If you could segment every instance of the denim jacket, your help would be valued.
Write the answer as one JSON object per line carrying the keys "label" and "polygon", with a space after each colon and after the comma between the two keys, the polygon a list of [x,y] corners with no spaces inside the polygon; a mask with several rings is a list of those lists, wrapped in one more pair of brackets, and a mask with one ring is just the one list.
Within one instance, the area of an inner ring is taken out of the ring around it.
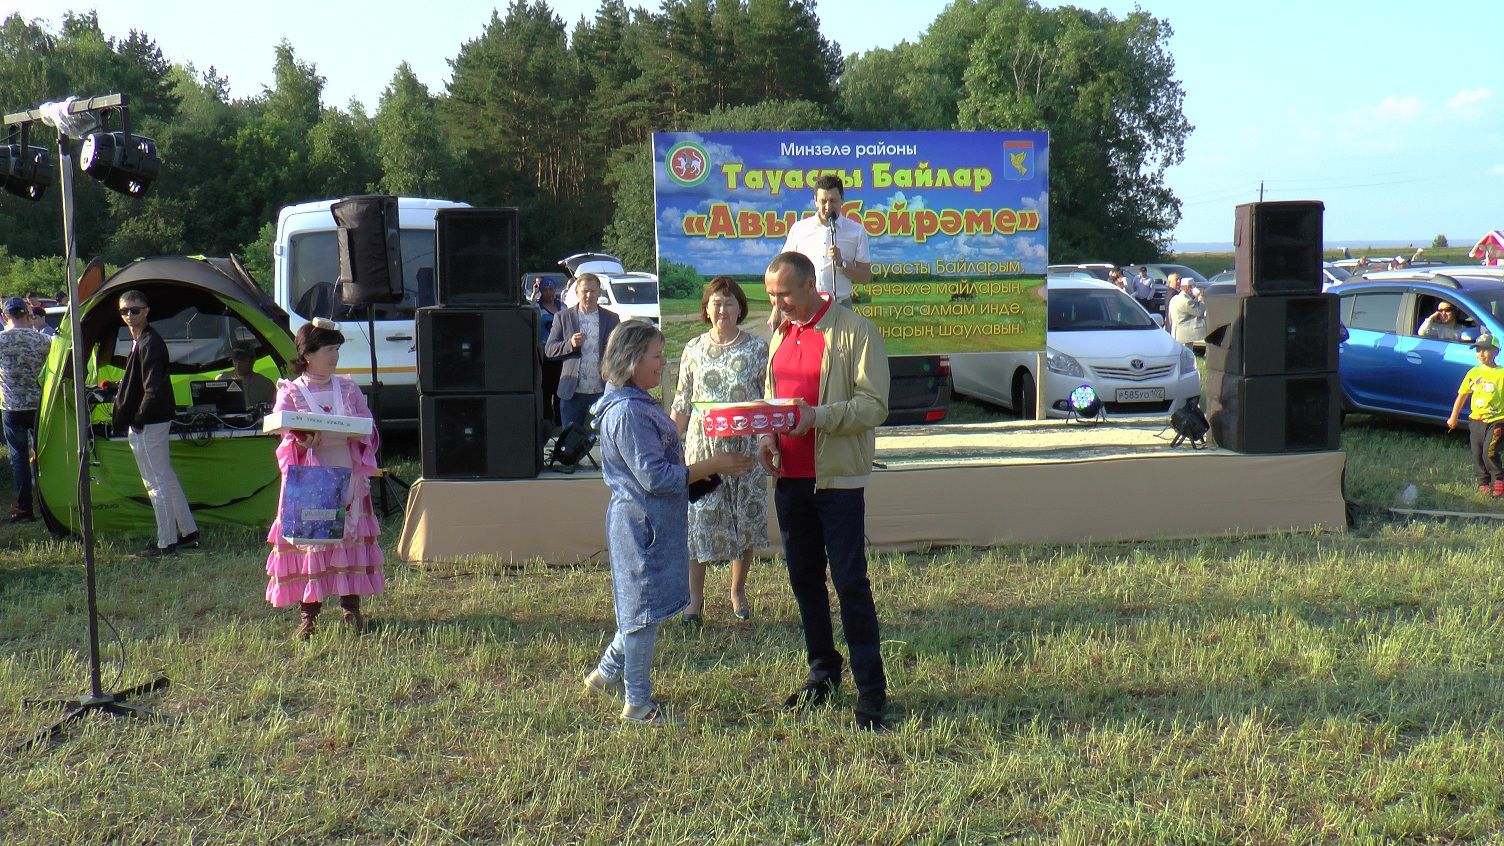
{"label": "denim jacket", "polygon": [[603,479],[612,492],[605,519],[618,628],[629,633],[674,616],[688,606],[688,471],[675,424],[649,394],[631,385],[608,385],[605,394],[593,407],[600,435]]}

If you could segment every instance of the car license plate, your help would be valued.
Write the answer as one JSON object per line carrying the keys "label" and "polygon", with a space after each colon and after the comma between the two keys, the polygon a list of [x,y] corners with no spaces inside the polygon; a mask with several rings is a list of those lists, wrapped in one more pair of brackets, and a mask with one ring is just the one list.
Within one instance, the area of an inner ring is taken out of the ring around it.
{"label": "car license plate", "polygon": [[1121,388],[1116,391],[1115,400],[1120,403],[1164,401],[1164,387],[1154,388]]}

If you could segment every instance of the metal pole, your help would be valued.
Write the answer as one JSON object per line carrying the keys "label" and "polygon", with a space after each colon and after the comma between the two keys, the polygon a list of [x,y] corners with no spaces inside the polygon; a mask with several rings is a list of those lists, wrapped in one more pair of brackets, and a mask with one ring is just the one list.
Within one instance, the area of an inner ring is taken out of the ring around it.
{"label": "metal pole", "polygon": [[61,188],[66,272],[69,297],[68,309],[73,377],[72,381],[78,442],[78,470],[77,493],[85,568],[89,649],[90,696],[94,699],[104,699],[100,667],[97,616],[95,548],[92,520],[92,506],[89,459],[92,430],[86,388],[87,375],[86,362],[81,336],[79,281],[77,270],[74,174],[66,136],[58,134],[58,171]]}

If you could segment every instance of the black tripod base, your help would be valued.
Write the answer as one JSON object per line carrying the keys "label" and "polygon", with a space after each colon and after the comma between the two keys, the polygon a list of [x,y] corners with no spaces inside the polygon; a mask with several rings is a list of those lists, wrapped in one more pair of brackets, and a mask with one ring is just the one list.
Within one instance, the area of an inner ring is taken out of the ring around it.
{"label": "black tripod base", "polygon": [[395,513],[405,513],[409,493],[412,486],[391,471],[383,469],[371,479],[373,507],[378,510],[380,519],[387,519]]}
{"label": "black tripod base", "polygon": [[99,696],[83,695],[73,699],[57,700],[23,700],[26,708],[68,709],[65,715],[44,729],[16,751],[58,738],[69,723],[94,713],[100,713],[112,716],[141,718],[152,716],[143,706],[125,704],[128,699],[163,689],[169,685],[169,680],[163,676],[152,681],[111,694],[104,694]]}

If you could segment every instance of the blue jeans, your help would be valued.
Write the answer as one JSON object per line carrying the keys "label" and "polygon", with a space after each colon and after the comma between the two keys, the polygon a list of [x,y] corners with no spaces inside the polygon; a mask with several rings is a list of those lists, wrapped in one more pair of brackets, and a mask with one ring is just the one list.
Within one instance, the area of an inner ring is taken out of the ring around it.
{"label": "blue jeans", "polygon": [[31,462],[30,458],[36,431],[37,411],[33,410],[7,411],[2,413],[5,442],[9,450],[14,483],[17,495],[16,508],[28,512],[32,510],[33,490]]}
{"label": "blue jeans", "polygon": [[560,399],[560,426],[568,426],[571,422],[576,422],[583,426],[587,426],[590,421],[589,408],[602,397],[603,393],[584,393],[576,392],[570,399]]}
{"label": "blue jeans", "polygon": [[633,706],[643,706],[651,700],[652,689],[650,673],[660,623],[656,623],[629,633],[618,629],[612,641],[607,647],[597,667],[598,672],[608,680],[624,680],[626,703]]}
{"label": "blue jeans", "polygon": [[826,579],[827,566],[837,595],[843,630],[851,657],[851,672],[859,693],[886,695],[885,673],[880,651],[879,625],[865,559],[865,500],[863,488],[815,490],[814,479],[778,479],[775,489],[775,503],[792,591],[798,606],[805,635],[810,681],[840,681],[843,660],[834,643]]}

